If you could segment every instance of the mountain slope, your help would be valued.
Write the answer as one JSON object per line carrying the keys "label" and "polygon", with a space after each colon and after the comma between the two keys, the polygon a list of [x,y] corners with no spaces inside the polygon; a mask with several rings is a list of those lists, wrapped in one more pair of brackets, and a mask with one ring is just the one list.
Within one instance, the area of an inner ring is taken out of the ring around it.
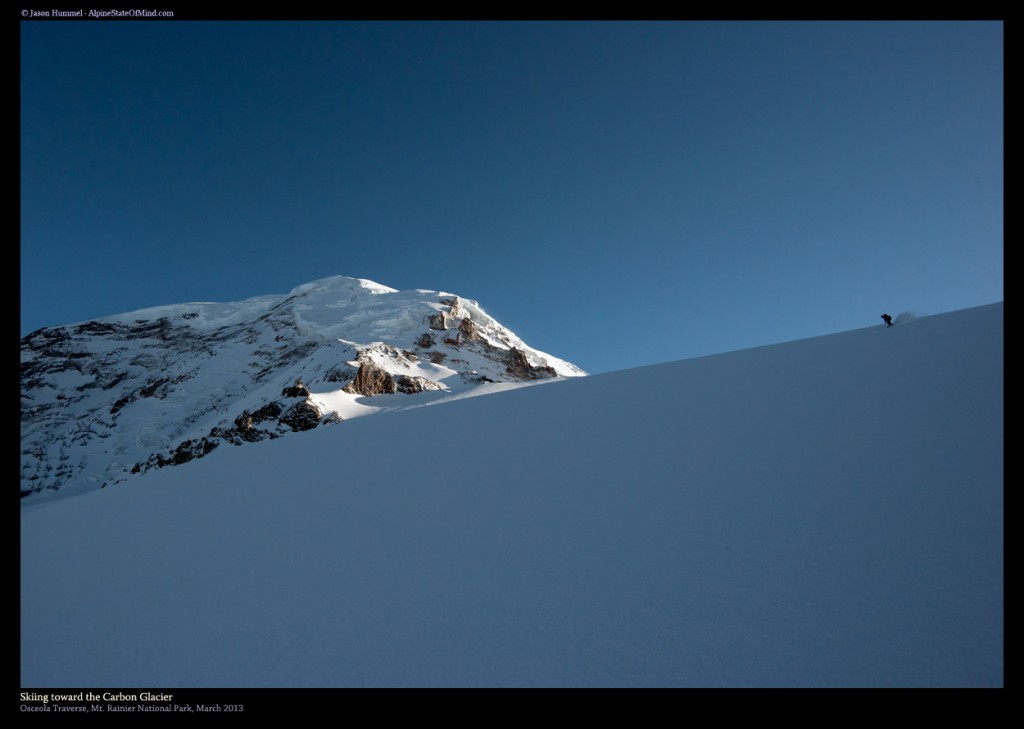
{"label": "mountain slope", "polygon": [[533,349],[485,313],[476,302],[446,293],[422,290],[401,292],[367,280],[335,276],[299,286],[285,296],[263,296],[232,303],[194,303],[159,307],[32,333],[22,340],[21,388],[22,404],[22,496],[79,493],[117,482],[152,468],[180,464],[205,455],[224,443],[236,445],[264,440],[384,410],[415,406],[457,395],[491,391],[496,383],[523,383],[548,377],[586,374],[574,365]]}
{"label": "mountain slope", "polygon": [[240,449],[218,449],[207,458],[76,498],[22,507],[22,686],[635,686],[994,686],[1003,684],[1003,306],[999,304],[835,335],[549,384],[375,417]]}

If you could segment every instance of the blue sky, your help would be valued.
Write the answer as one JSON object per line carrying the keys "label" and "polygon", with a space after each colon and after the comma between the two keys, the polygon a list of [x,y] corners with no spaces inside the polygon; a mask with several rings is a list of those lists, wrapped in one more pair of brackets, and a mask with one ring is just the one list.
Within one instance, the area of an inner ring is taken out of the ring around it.
{"label": "blue sky", "polygon": [[34,21],[21,24],[21,330],[68,323],[170,302],[234,300],[287,290],[334,273],[368,278],[393,287],[441,289],[472,298],[531,344],[597,373],[879,324],[881,312],[931,314],[1003,300],[1003,23],[994,22],[170,22]]}

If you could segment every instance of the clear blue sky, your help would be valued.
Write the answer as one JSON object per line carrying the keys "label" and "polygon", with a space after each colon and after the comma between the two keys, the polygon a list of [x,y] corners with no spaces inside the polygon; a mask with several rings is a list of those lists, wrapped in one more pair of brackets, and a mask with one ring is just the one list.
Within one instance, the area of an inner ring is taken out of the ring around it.
{"label": "clear blue sky", "polygon": [[21,23],[21,330],[32,330],[171,302],[232,300],[287,291],[299,284],[336,273],[367,278],[395,287],[441,289],[472,298],[531,344],[597,373],[878,324],[881,312],[931,314],[1003,300],[1003,24],[998,22],[161,22],[43,21]]}

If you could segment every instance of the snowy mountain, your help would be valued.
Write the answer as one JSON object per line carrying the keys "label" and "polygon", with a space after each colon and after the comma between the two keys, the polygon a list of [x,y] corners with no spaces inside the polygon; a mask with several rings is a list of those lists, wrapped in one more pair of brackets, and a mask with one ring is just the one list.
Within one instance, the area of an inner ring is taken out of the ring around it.
{"label": "snowy mountain", "polygon": [[581,378],[383,415],[242,448],[219,448],[205,458],[72,499],[24,499],[21,526],[21,687],[358,686],[1001,686],[1003,682],[1003,305],[994,305],[761,348]]}
{"label": "snowy mountain", "polygon": [[299,286],[286,295],[257,297],[234,303],[195,303],[158,307],[67,326],[46,328],[26,336],[21,343],[22,449],[21,496],[55,492],[78,493],[124,480],[132,474],[167,465],[177,465],[205,455],[224,443],[238,445],[272,438],[384,410],[407,408],[551,377],[584,375],[578,367],[533,349],[483,311],[475,301],[440,292],[421,290],[401,292],[367,280],[336,276]]}

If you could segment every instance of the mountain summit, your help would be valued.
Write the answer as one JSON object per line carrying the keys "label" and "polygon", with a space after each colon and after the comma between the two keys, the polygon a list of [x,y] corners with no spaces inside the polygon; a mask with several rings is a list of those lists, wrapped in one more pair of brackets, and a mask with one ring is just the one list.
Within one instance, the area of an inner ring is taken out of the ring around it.
{"label": "mountain summit", "polygon": [[70,325],[39,329],[21,340],[22,455],[21,496],[46,492],[77,493],[121,481],[134,473],[193,460],[226,443],[241,445],[385,410],[402,409],[544,379],[586,375],[579,367],[530,347],[485,312],[476,301],[441,292],[425,290],[399,291],[368,280],[338,275],[298,286],[286,295],[266,295],[229,303],[191,303],[156,307]]}

